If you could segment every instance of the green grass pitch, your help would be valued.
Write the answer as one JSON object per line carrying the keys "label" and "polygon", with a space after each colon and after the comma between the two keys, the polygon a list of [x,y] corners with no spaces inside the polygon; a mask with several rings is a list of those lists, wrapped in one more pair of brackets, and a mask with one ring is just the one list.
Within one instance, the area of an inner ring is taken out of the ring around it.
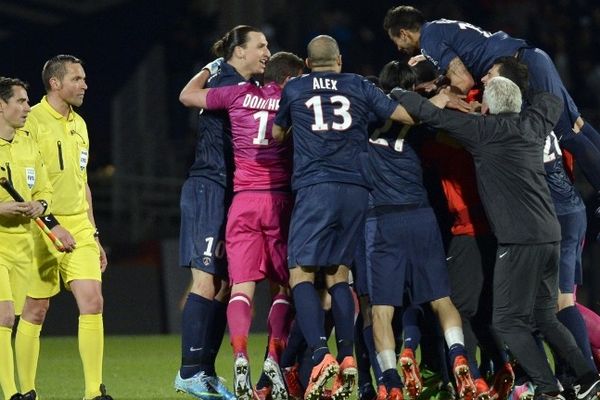
{"label": "green grass pitch", "polygon": [[[176,335],[163,335],[161,336],[107,336],[105,340],[104,381],[108,391],[117,400],[186,400],[194,397],[174,392],[173,382],[180,363],[180,337]],[[84,387],[82,370],[78,352],[76,337],[42,337],[41,348],[37,380],[37,390],[42,400],[82,400]],[[254,384],[258,380],[266,343],[266,334],[255,334],[250,337],[248,345]],[[217,360],[217,372],[227,380],[227,384],[231,389],[233,361],[231,350],[226,336]]]}
{"label": "green grass pitch", "polygon": [[[104,381],[110,394],[117,400],[186,400],[194,397],[174,392],[173,383],[180,361],[180,337],[176,335],[158,335],[156,336],[107,336],[105,340]],[[42,337],[37,383],[37,390],[42,400],[82,400],[84,388],[82,368],[78,353],[76,337]],[[266,344],[266,334],[252,334],[249,339],[248,345],[254,384],[258,380]],[[227,385],[231,390],[233,362],[231,351],[226,335],[217,360],[217,373],[227,380]],[[335,344],[331,341],[330,348],[335,348]],[[551,353],[547,351],[550,360],[552,360]],[[355,395],[349,400],[356,400]]]}

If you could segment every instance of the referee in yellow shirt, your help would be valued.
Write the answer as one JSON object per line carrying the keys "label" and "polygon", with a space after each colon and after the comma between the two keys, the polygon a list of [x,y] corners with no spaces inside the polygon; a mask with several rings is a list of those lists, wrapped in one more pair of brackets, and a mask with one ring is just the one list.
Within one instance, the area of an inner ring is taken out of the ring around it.
{"label": "referee in yellow shirt", "polygon": [[34,399],[33,393],[22,395],[18,393],[15,383],[13,352],[11,342],[12,329],[15,321],[15,315],[20,315],[24,304],[28,283],[33,267],[33,242],[31,218],[39,217],[47,210],[52,191],[37,145],[28,132],[21,130],[30,111],[25,83],[17,79],[0,77],[0,177],[7,179],[23,198],[25,202],[15,202],[6,190],[0,189],[0,384],[5,400]]}
{"label": "referee in yellow shirt", "polygon": [[49,299],[60,291],[61,279],[74,296],[79,309],[78,340],[84,375],[85,385],[84,399],[112,400],[112,396],[107,395],[102,380],[104,334],[102,314],[103,310],[103,299],[101,287],[101,273],[105,270],[107,263],[106,255],[100,243],[93,215],[91,194],[87,181],[86,169],[89,157],[89,139],[85,121],[72,108],[81,106],[87,88],[85,72],[80,59],[70,55],[58,55],[47,61],[42,69],[42,77],[47,95],[32,108],[25,127],[36,140],[46,166],[54,194],[52,211],[61,224],[53,229],[58,237],[66,247],[73,250],[69,253],[59,253],[45,236],[35,230],[35,268],[28,291],[24,309],[18,326],[15,345],[18,373],[22,390],[34,390],[40,341],[39,336],[49,305]]}

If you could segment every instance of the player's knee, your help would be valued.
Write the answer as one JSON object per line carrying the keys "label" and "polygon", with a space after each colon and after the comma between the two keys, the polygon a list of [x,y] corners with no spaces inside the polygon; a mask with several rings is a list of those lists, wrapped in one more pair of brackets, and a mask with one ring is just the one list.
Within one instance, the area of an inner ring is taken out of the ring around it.
{"label": "player's knee", "polygon": [[446,313],[452,313],[457,312],[455,307],[450,298],[450,297],[446,296],[432,301],[430,303],[432,310],[439,316]]}
{"label": "player's knee", "polygon": [[48,299],[34,299],[27,297],[24,308],[22,313],[21,318],[33,324],[40,325],[44,322],[50,304]]}
{"label": "player's knee", "polygon": [[89,297],[80,303],[80,314],[101,314],[103,311],[103,298],[101,294],[96,294]]}
{"label": "player's knee", "polygon": [[220,284],[220,280],[212,275],[203,272],[202,274],[198,274],[194,275],[191,291],[196,294],[209,299],[213,299],[217,294],[221,286]]}
{"label": "player's knee", "polygon": [[0,315],[0,326],[4,327],[11,328],[14,326],[15,321],[15,317],[14,313],[10,312],[5,312]]}
{"label": "player's knee", "polygon": [[99,295],[94,297],[91,301],[89,305],[90,309],[90,313],[97,314],[102,313],[103,311],[103,305],[104,301],[102,295]]}
{"label": "player's knee", "polygon": [[387,306],[373,306],[371,310],[372,320],[372,324],[378,326],[382,324],[392,323],[391,322],[394,312],[393,307]]}

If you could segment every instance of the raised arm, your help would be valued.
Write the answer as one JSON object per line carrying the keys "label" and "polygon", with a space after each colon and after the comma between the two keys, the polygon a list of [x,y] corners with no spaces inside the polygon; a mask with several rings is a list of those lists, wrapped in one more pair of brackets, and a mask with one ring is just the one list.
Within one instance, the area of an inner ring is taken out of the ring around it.
{"label": "raised arm", "polygon": [[211,74],[207,70],[203,69],[191,79],[182,90],[179,96],[179,100],[184,106],[189,107],[204,108],[206,105],[206,97],[209,89],[203,89]]}
{"label": "raised arm", "polygon": [[210,76],[217,73],[220,67],[223,62],[223,58],[218,58],[202,68],[202,70],[193,77],[191,79],[182,90],[179,96],[180,102],[187,107],[193,107],[202,108],[206,107],[206,96],[209,89],[204,88]]}

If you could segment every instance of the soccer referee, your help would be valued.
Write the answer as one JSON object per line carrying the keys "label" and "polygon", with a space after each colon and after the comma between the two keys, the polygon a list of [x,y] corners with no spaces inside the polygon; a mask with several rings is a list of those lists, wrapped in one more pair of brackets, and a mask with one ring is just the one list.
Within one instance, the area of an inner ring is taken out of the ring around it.
{"label": "soccer referee", "polygon": [[106,394],[102,379],[104,336],[102,313],[104,308],[101,287],[101,275],[107,264],[105,252],[100,244],[92,210],[91,192],[87,183],[86,169],[89,157],[89,141],[86,123],[72,108],[81,106],[87,88],[85,72],[80,59],[70,55],[58,55],[47,61],[42,69],[42,78],[47,94],[41,101],[32,108],[26,127],[37,142],[44,160],[54,192],[53,213],[61,224],[55,228],[58,237],[70,252],[63,253],[56,251],[47,238],[37,232],[34,236],[36,265],[27,294],[26,302],[17,332],[16,343],[16,356],[21,388],[29,390],[34,390],[39,348],[39,336],[49,304],[50,298],[59,292],[61,279],[74,295],[80,312],[78,329],[79,351],[82,362],[85,382],[85,399],[102,400],[113,400]]}
{"label": "soccer referee", "polygon": [[16,202],[5,189],[0,188],[0,262],[0,384],[5,399],[16,400],[33,398],[31,392],[24,395],[19,394],[15,385],[13,351],[11,343],[11,337],[16,315],[20,315],[24,304],[28,281],[33,268],[33,246],[31,218],[39,217],[46,212],[52,193],[52,189],[36,143],[28,133],[22,129],[30,109],[25,83],[17,79],[0,77],[0,177],[5,178],[23,198],[25,202]]}

